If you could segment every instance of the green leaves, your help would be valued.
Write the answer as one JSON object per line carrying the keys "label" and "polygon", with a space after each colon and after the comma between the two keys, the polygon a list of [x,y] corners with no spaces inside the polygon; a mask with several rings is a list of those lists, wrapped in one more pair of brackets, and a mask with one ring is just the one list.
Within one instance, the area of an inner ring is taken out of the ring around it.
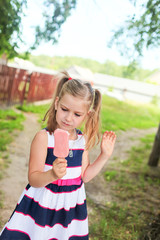
{"label": "green leaves", "polygon": [[[126,20],[123,26],[120,26],[114,33],[112,38],[110,42],[115,43],[120,47],[120,51],[122,55],[126,55],[130,58],[132,59],[137,57],[137,55],[142,56],[144,48],[155,47],[159,46],[160,44],[160,1],[158,0],[148,0],[145,4],[141,4],[139,7],[141,13],[140,15],[136,14],[136,7],[137,9],[136,3],[138,3],[138,1],[132,1],[135,7],[135,13]],[[125,40],[125,45],[124,43]]]}
{"label": "green leaves", "polygon": [[[18,55],[18,50],[19,46],[17,43],[18,41],[23,42],[21,35],[22,35],[21,28],[22,30],[21,22],[24,10],[24,6],[27,4],[27,0],[0,0],[0,57],[4,52],[7,56],[7,58],[12,58]],[[61,31],[62,24],[66,21],[67,17],[71,15],[71,10],[76,7],[77,0],[65,0],[61,1],[55,0],[45,0],[43,4],[44,6],[43,18],[43,22],[42,26],[35,26],[35,40],[33,44],[29,47],[28,52],[34,49],[39,45],[42,40],[47,42],[51,40],[54,45],[58,41]]]}
{"label": "green leaves", "polygon": [[71,10],[76,7],[76,0],[65,0],[61,1],[53,0],[46,0],[44,3],[44,10],[43,14],[44,20],[44,25],[42,26],[37,26],[35,30],[36,30],[36,34],[35,41],[32,47],[32,49],[36,48],[40,43],[43,40],[47,42],[47,41],[51,41],[54,45],[57,42],[61,32],[61,27],[62,25],[70,15],[71,14]]}
{"label": "green leaves", "polygon": [[8,58],[11,58],[17,54],[17,39],[19,39],[22,41],[20,36],[21,34],[20,28],[21,22],[21,18],[23,14],[22,7],[26,4],[26,0],[22,1],[23,0],[9,0],[3,1],[1,0],[0,3],[0,43],[1,41],[0,48],[0,55],[4,53],[6,53]]}

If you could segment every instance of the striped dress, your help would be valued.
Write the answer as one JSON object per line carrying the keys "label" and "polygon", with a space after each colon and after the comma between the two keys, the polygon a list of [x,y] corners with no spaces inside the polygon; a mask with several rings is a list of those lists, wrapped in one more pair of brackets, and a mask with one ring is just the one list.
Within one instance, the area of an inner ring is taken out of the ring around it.
{"label": "striped dress", "polygon": [[[73,152],[73,156],[66,158],[68,163],[67,169],[67,173],[64,177],[45,186],[40,188],[34,188],[28,184],[21,196],[15,209],[10,219],[4,227],[0,235],[0,240],[88,240],[88,221],[86,203],[86,196],[83,182],[81,179],[81,173],[82,155],[84,150],[85,144],[84,138],[80,132],[78,132],[78,139],[69,141],[69,147]],[[53,133],[51,136],[48,131],[48,148],[44,171],[46,171],[52,168],[52,163],[57,158],[53,155],[54,143],[54,138]]]}

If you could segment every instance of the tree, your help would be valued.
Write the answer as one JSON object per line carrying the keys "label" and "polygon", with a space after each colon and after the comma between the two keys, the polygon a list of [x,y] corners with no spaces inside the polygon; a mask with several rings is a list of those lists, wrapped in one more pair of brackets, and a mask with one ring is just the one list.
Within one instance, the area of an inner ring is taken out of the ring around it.
{"label": "tree", "polygon": [[[121,55],[122,54],[128,55],[131,60],[135,60],[138,56],[142,56],[144,48],[149,48],[158,47],[160,44],[160,1],[158,0],[152,0],[144,1],[144,3],[139,5],[138,7],[138,3],[141,1],[135,0],[129,0],[134,4],[135,8],[135,13],[131,16],[129,16],[123,25],[118,28],[119,29],[115,31],[109,44],[110,46],[114,43],[116,43],[120,48]],[[139,11],[140,12],[136,13],[136,8],[139,7]]]}
{"label": "tree", "polygon": [[45,22],[43,27],[39,26],[36,27],[35,42],[33,46],[32,45],[32,49],[36,48],[40,43],[43,40],[48,41],[52,41],[53,44],[57,42],[60,35],[60,32],[62,24],[66,21],[67,17],[70,16],[71,12],[71,10],[75,8],[76,6],[77,0],[65,0],[61,1],[55,0],[45,0],[44,5],[44,10],[43,14]]}
{"label": "tree", "polygon": [[157,132],[155,138],[151,154],[150,155],[148,163],[150,166],[157,166],[158,164],[158,162],[160,158],[160,125],[159,123],[159,127]]}
{"label": "tree", "polygon": [[[121,54],[127,54],[130,59],[133,63],[138,56],[142,56],[144,48],[158,47],[160,44],[160,0],[149,0],[144,3],[140,5],[141,9],[140,14],[136,15],[136,13],[128,18],[123,26],[119,27],[119,29],[115,31],[110,43],[115,43],[121,47]],[[151,166],[157,166],[160,158],[160,125],[159,125],[153,146],[152,151],[149,158],[148,164]],[[137,0],[129,0],[135,4],[135,7],[138,2]],[[132,52],[130,51],[132,48]],[[130,47],[133,46],[133,50],[132,47]]]}
{"label": "tree", "polygon": [[20,35],[21,35],[20,27],[22,14],[23,11],[22,10],[24,4],[26,4],[26,1],[24,0],[8,0],[2,1],[4,0],[0,0],[0,55],[5,54],[6,54],[8,58],[11,58],[17,54],[16,48],[17,49],[18,48],[17,43],[17,39],[21,39]]}
{"label": "tree", "polygon": [[[0,54],[1,56],[4,52],[8,58],[12,58],[18,54],[18,47],[17,41],[23,41],[22,37],[21,26],[21,21],[22,19],[24,6],[27,6],[27,0],[0,0]],[[44,19],[44,23],[43,27],[37,26],[35,28],[35,41],[33,45],[29,47],[28,51],[30,51],[38,46],[42,40],[47,41],[52,41],[54,45],[57,42],[60,35],[60,31],[62,24],[66,21],[67,17],[71,14],[71,9],[75,8],[77,0],[64,0],[60,1],[56,0],[44,0],[43,5],[44,3],[44,10],[43,15]]]}

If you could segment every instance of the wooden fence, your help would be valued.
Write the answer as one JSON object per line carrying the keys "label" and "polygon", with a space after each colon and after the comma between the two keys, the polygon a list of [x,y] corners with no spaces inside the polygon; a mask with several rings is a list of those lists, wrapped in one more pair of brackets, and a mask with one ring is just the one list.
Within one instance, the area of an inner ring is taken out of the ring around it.
{"label": "wooden fence", "polygon": [[7,65],[0,65],[0,103],[6,104],[8,105],[19,104],[23,104],[24,100],[28,103],[28,102],[32,102],[52,98],[54,92],[56,87],[57,80],[55,76],[56,75],[52,75],[43,73],[34,72],[30,73],[29,71],[22,69],[15,68],[6,66]]}

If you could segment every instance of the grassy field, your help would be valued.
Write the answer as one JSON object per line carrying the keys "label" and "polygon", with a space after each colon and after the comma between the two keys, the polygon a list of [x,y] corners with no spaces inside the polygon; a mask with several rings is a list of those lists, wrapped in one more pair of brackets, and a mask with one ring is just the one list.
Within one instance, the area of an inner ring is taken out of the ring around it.
{"label": "grassy field", "polygon": [[[139,128],[143,129],[152,127],[157,126],[160,119],[160,109],[154,105],[153,104],[145,105],[139,105],[137,106],[134,104],[122,102],[104,95],[102,101],[101,122],[102,120],[102,132],[109,130],[117,131],[118,130],[125,130],[123,131],[133,128]],[[41,121],[41,123],[44,116],[44,115],[49,107],[49,105],[43,105],[39,106],[31,105],[24,105],[18,108],[23,111],[36,113],[39,114],[39,121]],[[45,124],[42,125],[45,126]]]}
{"label": "grassy field", "polygon": [[22,130],[23,128],[22,122],[23,122],[25,118],[24,118],[23,114],[19,114],[12,110],[11,109],[3,110],[0,109],[0,136],[1,134],[0,143],[0,159],[2,159],[2,155],[4,157],[3,153],[7,150],[7,146],[13,139],[13,132],[15,129],[18,130]]}
{"label": "grassy field", "polygon": [[[110,165],[109,169],[104,173],[104,177],[112,191],[114,202],[106,202],[106,205],[102,207],[88,199],[88,204],[93,210],[90,214],[90,240],[143,240],[150,239],[144,237],[146,233],[145,229],[147,225],[158,212],[158,199],[160,195],[159,185],[160,183],[160,174],[148,167],[146,163],[152,147],[154,137],[153,135],[149,135],[141,139],[141,144],[137,147],[132,147],[129,154],[129,158],[125,161]],[[144,129],[153,127],[157,127],[160,120],[160,109],[153,105],[138,105],[126,103],[117,100],[103,95],[101,121],[102,119],[102,133],[106,130],[112,130],[117,132],[119,130],[128,130],[133,128]],[[7,159],[7,153],[5,152],[7,144],[12,140],[13,128],[22,128],[21,123],[24,119],[23,115],[18,115],[8,110],[10,112],[0,112],[0,117],[1,123],[0,132],[2,135],[2,142],[0,146],[2,153],[0,157],[4,163],[5,155]],[[46,125],[42,121],[43,117],[49,106],[49,105],[36,106],[34,105],[24,105],[18,108],[23,111],[35,113],[39,115],[39,120],[42,124],[42,128]]]}
{"label": "grassy field", "polygon": [[[7,148],[8,144],[12,142],[14,139],[16,133],[15,130],[22,130],[23,128],[22,122],[23,122],[25,118],[24,118],[23,114],[19,114],[14,111],[10,109],[8,109],[4,110],[0,109],[0,180],[3,176],[3,172],[6,167],[8,167],[8,165],[10,162],[10,160],[7,152]],[[0,208],[2,208],[3,204],[3,194],[1,190],[0,192]]]}
{"label": "grassy field", "polygon": [[123,162],[116,164],[112,164],[105,173],[104,176],[109,186],[110,186],[114,201],[112,202],[106,202],[106,206],[102,208],[89,200],[89,205],[95,210],[91,213],[90,220],[91,218],[90,229],[91,240],[98,240],[102,239],[106,240],[159,240],[160,238],[155,238],[156,234],[152,237],[149,238],[148,232],[152,230],[152,234],[158,229],[150,229],[150,223],[154,221],[154,217],[160,213],[159,207],[160,201],[159,202],[160,190],[159,186],[160,184],[160,168],[151,169],[146,163],[152,147],[154,136],[152,135],[147,135],[146,137],[141,139],[141,144],[137,147],[132,147],[129,158]]}
{"label": "grassy field", "polygon": [[149,104],[141,105],[135,105],[135,103],[128,103],[124,102],[115,100],[117,99],[106,97],[108,96],[104,96],[103,98],[102,105],[102,112],[101,116],[102,122],[102,132],[106,130],[106,129],[115,131],[120,130],[127,130],[133,128],[146,129],[154,126],[158,126],[158,122],[160,121],[160,109],[154,105]]}

